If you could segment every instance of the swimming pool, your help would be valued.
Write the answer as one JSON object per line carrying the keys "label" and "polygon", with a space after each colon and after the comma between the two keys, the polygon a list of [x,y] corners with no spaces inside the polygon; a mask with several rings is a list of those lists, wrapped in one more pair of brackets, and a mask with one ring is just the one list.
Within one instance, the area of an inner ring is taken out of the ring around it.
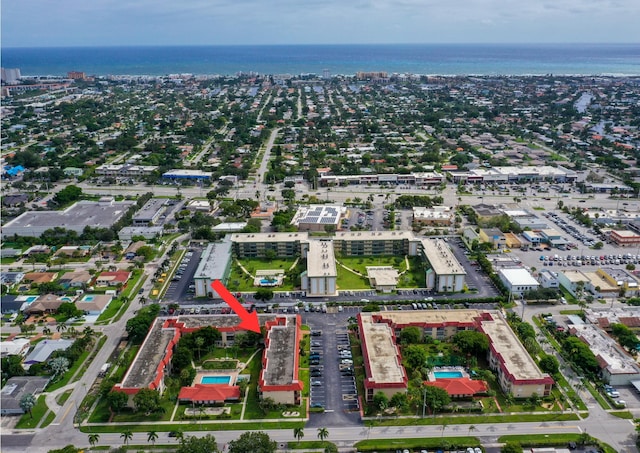
{"label": "swimming pool", "polygon": [[208,384],[229,385],[231,380],[231,376],[225,375],[216,375],[214,376],[203,376],[201,379],[201,384]]}
{"label": "swimming pool", "polygon": [[90,302],[94,300],[94,296],[90,295],[88,295],[83,298],[84,303],[85,302]]}
{"label": "swimming pool", "polygon": [[25,300],[27,303],[31,303],[35,301],[40,296],[27,296]]}
{"label": "swimming pool", "polygon": [[463,373],[460,371],[435,371],[433,374],[436,379],[450,379],[459,378],[463,377]]}
{"label": "swimming pool", "polygon": [[61,301],[70,302],[72,301],[72,298],[68,297],[64,296],[66,297],[61,297],[60,299]]}

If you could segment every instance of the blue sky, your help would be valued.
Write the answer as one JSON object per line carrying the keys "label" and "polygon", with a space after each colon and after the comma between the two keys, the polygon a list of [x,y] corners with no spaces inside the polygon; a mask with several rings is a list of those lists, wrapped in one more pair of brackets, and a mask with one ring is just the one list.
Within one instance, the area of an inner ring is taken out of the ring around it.
{"label": "blue sky", "polygon": [[2,0],[1,11],[2,47],[151,45],[305,44],[362,43],[543,43],[547,42],[640,43],[640,0],[57,0]]}

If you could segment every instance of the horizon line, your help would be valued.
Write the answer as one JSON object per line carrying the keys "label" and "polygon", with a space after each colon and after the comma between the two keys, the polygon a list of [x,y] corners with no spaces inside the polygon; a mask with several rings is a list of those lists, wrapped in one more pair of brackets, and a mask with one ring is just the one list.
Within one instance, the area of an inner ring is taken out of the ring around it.
{"label": "horizon line", "polygon": [[409,42],[387,43],[291,43],[251,44],[112,44],[106,45],[102,44],[94,45],[46,45],[40,46],[28,45],[8,46],[0,45],[0,50],[5,49],[66,49],[73,48],[77,49],[88,48],[149,48],[172,47],[267,47],[308,46],[310,47],[317,46],[428,46],[528,46],[585,45],[605,46],[608,45],[640,45],[640,42],[604,42],[569,41],[565,42]]}

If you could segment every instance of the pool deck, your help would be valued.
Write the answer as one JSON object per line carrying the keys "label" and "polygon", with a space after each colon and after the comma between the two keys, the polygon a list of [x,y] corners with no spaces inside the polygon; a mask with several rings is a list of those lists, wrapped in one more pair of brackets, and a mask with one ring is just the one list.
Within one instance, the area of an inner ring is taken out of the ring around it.
{"label": "pool deck", "polygon": [[232,386],[236,385],[238,373],[240,372],[236,371],[220,370],[219,372],[215,370],[203,370],[197,372],[196,376],[192,384],[192,386],[196,384],[201,384],[202,378],[208,376],[221,376],[230,377],[230,380],[228,384],[224,383],[216,384],[206,384],[209,385],[227,385]]}
{"label": "pool deck", "polygon": [[458,366],[451,367],[436,367],[430,371],[428,377],[429,381],[434,381],[437,379],[451,379],[449,378],[436,378],[435,373],[438,372],[457,372],[461,374],[461,376],[456,376],[456,378],[470,378],[469,374],[465,371],[464,367]]}

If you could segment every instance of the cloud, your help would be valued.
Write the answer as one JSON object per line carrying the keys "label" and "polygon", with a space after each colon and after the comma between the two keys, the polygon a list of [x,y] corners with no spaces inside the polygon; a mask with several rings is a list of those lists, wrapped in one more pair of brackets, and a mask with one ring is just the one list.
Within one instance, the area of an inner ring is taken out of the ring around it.
{"label": "cloud", "polygon": [[200,44],[404,42],[465,42],[492,41],[505,42],[540,41],[541,37],[563,41],[593,41],[594,26],[605,40],[621,42],[640,42],[640,0],[548,0],[538,1],[506,0],[121,0],[65,0],[59,3],[48,0],[11,0],[2,2],[2,46],[157,44]]}

